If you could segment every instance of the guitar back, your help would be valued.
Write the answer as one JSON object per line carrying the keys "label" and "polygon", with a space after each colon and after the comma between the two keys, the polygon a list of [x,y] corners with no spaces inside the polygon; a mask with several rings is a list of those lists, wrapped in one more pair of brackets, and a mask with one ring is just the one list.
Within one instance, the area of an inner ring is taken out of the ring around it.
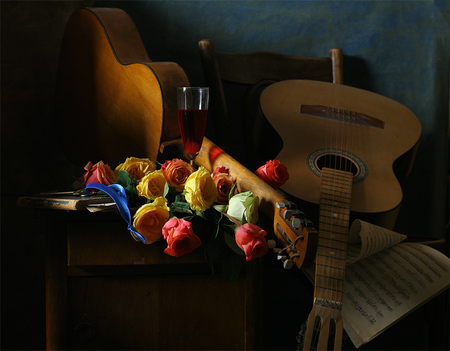
{"label": "guitar back", "polygon": [[125,12],[119,9],[103,8],[89,8],[76,11],[69,20],[64,36],[61,51],[56,85],[55,118],[59,138],[66,156],[76,165],[84,165],[90,160],[94,162],[101,160],[114,166],[131,155],[156,160],[161,142],[178,138],[180,134],[177,117],[176,86],[189,86],[189,82],[184,72],[176,63],[166,62],[152,62],[149,58],[134,23]]}

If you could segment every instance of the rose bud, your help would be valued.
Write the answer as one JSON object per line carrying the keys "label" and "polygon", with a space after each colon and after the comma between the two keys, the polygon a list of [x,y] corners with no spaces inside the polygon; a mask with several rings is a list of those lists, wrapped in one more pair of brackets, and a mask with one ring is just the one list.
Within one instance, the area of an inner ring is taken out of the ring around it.
{"label": "rose bud", "polygon": [[201,246],[201,241],[199,237],[193,233],[191,223],[183,219],[172,218],[163,226],[162,231],[163,238],[167,240],[168,247],[163,251],[167,254],[172,256],[179,257],[192,252],[192,251]]}
{"label": "rose bud", "polygon": [[[233,189],[234,184],[234,180],[232,176],[228,172],[228,170],[223,167],[218,167],[211,175],[212,178],[216,186],[217,192],[217,203],[224,205],[228,204],[231,190]],[[234,193],[236,192],[236,188],[234,188]]]}
{"label": "rose bud", "polygon": [[236,220],[241,224],[247,222],[255,224],[258,220],[259,216],[258,212],[259,206],[259,196],[254,197],[251,191],[246,192],[240,193],[233,196],[229,201],[229,205],[227,210],[227,214]]}
{"label": "rose bud", "polygon": [[256,175],[267,183],[275,189],[277,189],[285,183],[289,178],[289,174],[286,167],[278,160],[271,161],[267,161],[266,164],[258,168],[255,172]]}
{"label": "rose bud", "polygon": [[177,192],[183,191],[185,183],[187,179],[195,170],[193,166],[186,162],[180,159],[174,159],[165,162],[161,167],[161,168],[169,186],[175,187]]}
{"label": "rose bud", "polygon": [[267,233],[255,224],[250,223],[246,223],[238,228],[235,238],[237,245],[245,252],[247,262],[253,258],[261,257],[265,255],[268,251],[268,245],[266,241],[265,237]]}
{"label": "rose bud", "polygon": [[148,199],[153,199],[158,197],[163,196],[166,182],[166,179],[163,174],[162,170],[158,170],[148,174],[141,179],[136,187],[137,192],[140,197],[144,197]]}
{"label": "rose bud", "polygon": [[158,197],[151,203],[146,204],[140,207],[134,216],[133,227],[146,239],[145,244],[150,244],[162,238],[162,228],[169,218],[169,209],[166,203],[166,199],[162,197]]}
{"label": "rose bud", "polygon": [[130,178],[135,178],[139,180],[149,173],[156,170],[156,164],[147,158],[128,157],[125,162],[118,165],[115,170],[116,175],[120,170],[126,170],[129,174]]}
{"label": "rose bud", "polygon": [[83,180],[85,184],[92,183],[99,183],[107,186],[116,183],[116,176],[111,169],[109,165],[103,163],[103,161],[99,161],[94,166],[90,160],[84,168],[86,171],[83,176]]}
{"label": "rose bud", "polygon": [[217,192],[215,184],[211,177],[210,173],[202,166],[198,170],[190,175],[187,180],[185,184],[185,188],[186,192],[185,197],[186,201],[190,204],[191,209],[195,211],[204,211],[211,207],[217,198]]}

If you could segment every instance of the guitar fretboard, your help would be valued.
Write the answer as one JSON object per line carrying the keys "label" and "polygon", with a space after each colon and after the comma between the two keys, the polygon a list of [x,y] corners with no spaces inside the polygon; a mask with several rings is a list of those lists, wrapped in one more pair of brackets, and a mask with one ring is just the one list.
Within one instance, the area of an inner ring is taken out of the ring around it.
{"label": "guitar fretboard", "polygon": [[345,270],[345,265],[347,246],[353,173],[327,168],[322,168],[322,174],[319,226],[319,237],[316,260],[315,289],[315,304],[322,306],[340,310],[342,305],[342,298]]}

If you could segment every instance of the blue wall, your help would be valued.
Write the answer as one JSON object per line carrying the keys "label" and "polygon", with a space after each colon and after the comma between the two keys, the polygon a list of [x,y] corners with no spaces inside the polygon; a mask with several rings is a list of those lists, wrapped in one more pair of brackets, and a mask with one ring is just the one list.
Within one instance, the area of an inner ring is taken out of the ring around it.
{"label": "blue wall", "polygon": [[329,48],[340,47],[344,52],[344,84],[369,90],[396,100],[411,109],[421,121],[423,130],[415,165],[405,187],[405,199],[398,221],[397,230],[411,236],[424,236],[443,237],[448,219],[448,158],[449,80],[449,25],[450,1],[286,1],[167,1],[98,1],[95,6],[123,8],[135,22],[151,59],[155,61],[174,61],[181,65],[188,75],[192,84],[202,84],[203,76],[197,46],[198,41],[205,38],[213,39],[218,50],[225,52],[244,52],[258,50],[268,50],[301,56],[327,56]]}

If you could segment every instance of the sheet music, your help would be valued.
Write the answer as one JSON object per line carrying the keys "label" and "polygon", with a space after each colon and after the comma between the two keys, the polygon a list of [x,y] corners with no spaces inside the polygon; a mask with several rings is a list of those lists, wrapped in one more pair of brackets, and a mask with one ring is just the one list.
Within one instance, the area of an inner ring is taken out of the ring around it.
{"label": "sheet music", "polygon": [[344,327],[350,338],[357,348],[371,340],[389,326],[445,289],[449,286],[450,259],[436,250],[425,245],[413,243],[403,243],[389,249],[377,252],[367,257],[376,247],[381,247],[386,244],[382,240],[367,243],[367,248],[362,250],[362,254],[365,258],[353,264],[347,266],[344,288],[343,308],[342,313],[344,321]]}
{"label": "sheet music", "polygon": [[347,264],[350,264],[381,251],[398,244],[407,238],[407,236],[360,220],[355,220],[352,224],[349,231],[348,245],[347,260]]}

